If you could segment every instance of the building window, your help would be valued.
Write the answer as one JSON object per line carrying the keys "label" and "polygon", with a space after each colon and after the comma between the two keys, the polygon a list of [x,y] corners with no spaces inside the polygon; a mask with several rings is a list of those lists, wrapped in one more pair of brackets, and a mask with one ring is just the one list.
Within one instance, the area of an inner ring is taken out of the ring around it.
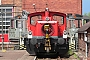
{"label": "building window", "polygon": [[[13,7],[6,7],[4,6],[4,7],[0,7],[0,35],[2,33],[2,20],[3,20],[3,32],[5,34],[8,33],[8,29],[10,27],[10,21],[13,16],[12,14]],[[2,14],[1,14],[2,11]],[[4,14],[2,15],[2,14]]]}

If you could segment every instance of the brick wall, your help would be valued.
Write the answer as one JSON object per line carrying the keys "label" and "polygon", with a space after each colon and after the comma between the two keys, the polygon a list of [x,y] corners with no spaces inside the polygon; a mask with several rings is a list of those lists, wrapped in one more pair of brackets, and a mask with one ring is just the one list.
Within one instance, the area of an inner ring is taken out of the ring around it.
{"label": "brick wall", "polygon": [[[44,11],[46,7],[48,7],[50,11],[55,11],[64,13],[68,14],[66,13],[78,14],[82,14],[82,0],[72,0],[74,1],[70,0],[28,0],[30,1],[26,0],[22,0],[22,8],[25,10],[29,11],[30,13],[35,12],[35,10],[33,6],[33,4],[35,4],[36,10],[37,11]],[[70,23],[71,22],[67,21],[67,25],[68,23],[67,27],[70,28]],[[76,21],[73,22],[77,25],[75,26],[78,27],[78,22]],[[80,23],[80,28],[81,26],[81,21]],[[46,4],[47,4],[47,5],[46,6]]]}
{"label": "brick wall", "polygon": [[[70,20],[67,20],[67,28],[70,28],[71,27],[70,23],[71,24]],[[78,27],[78,20],[74,20],[73,25],[74,23],[77,29]],[[80,28],[82,25],[82,21],[80,19]]]}
{"label": "brick wall", "polygon": [[[14,8],[16,9],[14,9],[17,13],[17,11],[20,12],[22,11],[22,8],[30,12],[35,12],[33,5],[34,4],[36,4],[36,10],[39,11],[44,11],[47,6],[50,10],[51,11],[55,11],[65,13],[70,13],[77,14],[75,13],[82,14],[82,0],[72,0],[74,1],[70,0],[1,0],[1,3],[4,4],[14,4]],[[46,6],[46,4],[47,4],[47,5]]]}
{"label": "brick wall", "polygon": [[21,14],[22,10],[22,0],[1,0],[1,4],[12,4],[14,8],[13,11],[14,9],[14,16]]}
{"label": "brick wall", "polygon": [[1,0],[1,4],[13,4],[13,0]]}
{"label": "brick wall", "polygon": [[[82,3],[82,0],[72,0],[74,1],[70,0],[22,0],[23,4],[22,2],[23,7],[22,5],[23,9],[24,9],[30,12],[35,12],[34,7],[33,9],[33,4],[36,4],[36,10],[39,11],[44,11],[46,7],[48,7],[50,11],[55,11],[65,13],[74,13],[72,14],[76,13],[81,14],[82,12],[81,8],[82,9],[81,3],[82,5],[81,1]],[[46,4],[47,4],[47,5],[46,6]]]}
{"label": "brick wall", "polygon": [[[39,11],[44,11],[44,10],[47,6],[50,10],[51,11],[56,11],[66,13],[74,13],[72,14],[76,13],[81,14],[82,12],[82,5],[81,7],[82,3],[81,4],[82,0],[72,0],[74,1],[70,0],[1,0],[1,3],[4,4],[14,4],[16,6],[20,7],[22,4],[22,8],[30,12],[35,12],[33,8],[33,4],[36,4],[36,10]],[[47,4],[47,5],[46,6],[46,4]]]}
{"label": "brick wall", "polygon": [[[84,40],[84,35],[83,34],[79,34],[79,38],[78,36],[79,40],[79,52],[81,52],[85,57],[86,51],[86,42]],[[88,50],[88,55],[87,60],[90,60],[90,43],[88,43],[88,48],[87,46]],[[89,38],[90,36],[90,35],[88,36]]]}
{"label": "brick wall", "polygon": [[[70,0],[1,0],[1,3],[4,4],[13,4],[14,6],[14,16],[21,14],[22,10],[26,10],[31,13],[34,12],[35,12],[35,10],[33,6],[33,4],[35,4],[36,10],[37,11],[44,11],[46,7],[49,8],[50,11],[55,11],[64,13],[68,14],[66,13],[80,14],[82,14],[82,0],[72,0],[74,1]],[[78,27],[77,21],[75,21],[76,27]],[[70,22],[66,23],[69,24],[69,23]],[[70,25],[67,26],[70,27]],[[47,4],[47,5],[46,6],[46,4]],[[80,23],[80,25],[81,25],[81,24]]]}
{"label": "brick wall", "polygon": [[78,36],[79,46],[79,50],[85,57],[86,47],[84,40],[84,35],[83,34],[79,34]]}
{"label": "brick wall", "polygon": [[89,40],[88,47],[88,60],[90,60],[90,28],[88,28],[87,32],[88,30],[88,42]]}
{"label": "brick wall", "polygon": [[89,48],[88,53],[88,60],[90,60],[90,44],[88,44],[88,50]]}

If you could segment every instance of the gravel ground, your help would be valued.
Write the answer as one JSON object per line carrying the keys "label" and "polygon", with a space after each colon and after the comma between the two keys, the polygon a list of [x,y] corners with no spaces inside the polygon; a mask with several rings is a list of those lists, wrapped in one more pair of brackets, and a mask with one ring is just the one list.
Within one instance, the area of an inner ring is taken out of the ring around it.
{"label": "gravel ground", "polygon": [[0,60],[17,60],[23,56],[25,53],[26,55],[26,51],[24,50],[11,50],[4,52],[0,51]]}
{"label": "gravel ground", "polygon": [[[0,51],[0,60],[34,60],[35,56],[30,56],[30,54],[25,51],[27,50],[9,50],[5,52]],[[73,55],[68,58],[62,58],[62,60],[78,60],[76,59],[75,59]],[[49,60],[47,59],[46,59],[44,60]],[[51,60],[53,60],[52,58]],[[42,60],[43,60],[43,59],[42,58]]]}

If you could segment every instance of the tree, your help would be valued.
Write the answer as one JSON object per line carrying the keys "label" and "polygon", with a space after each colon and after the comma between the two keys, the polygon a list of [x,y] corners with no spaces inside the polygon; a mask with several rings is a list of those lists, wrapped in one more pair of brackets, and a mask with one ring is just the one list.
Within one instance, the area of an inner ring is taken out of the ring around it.
{"label": "tree", "polygon": [[84,16],[86,16],[90,17],[90,12],[86,13],[84,13]]}
{"label": "tree", "polygon": [[[90,13],[89,11],[88,13],[84,13],[84,16],[88,16],[90,18]],[[84,24],[88,22],[89,21],[90,21],[90,19],[88,21],[88,19],[83,21]]]}
{"label": "tree", "polygon": [[90,16],[90,11],[88,14],[89,18]]}

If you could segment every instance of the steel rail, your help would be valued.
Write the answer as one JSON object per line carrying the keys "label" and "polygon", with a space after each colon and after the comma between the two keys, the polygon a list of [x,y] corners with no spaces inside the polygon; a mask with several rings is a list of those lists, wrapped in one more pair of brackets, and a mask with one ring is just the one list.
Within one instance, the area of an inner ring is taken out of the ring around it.
{"label": "steel rail", "polygon": [[56,58],[39,58],[36,56],[35,55],[34,60],[62,60],[60,57]]}

